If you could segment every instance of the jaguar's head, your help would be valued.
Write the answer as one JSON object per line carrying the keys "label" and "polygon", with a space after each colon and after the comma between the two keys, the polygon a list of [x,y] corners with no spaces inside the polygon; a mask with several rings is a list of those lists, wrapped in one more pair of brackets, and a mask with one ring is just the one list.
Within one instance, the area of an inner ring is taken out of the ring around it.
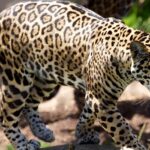
{"label": "jaguar's head", "polygon": [[133,41],[130,46],[132,59],[133,61],[131,69],[131,72],[135,79],[136,80],[138,81],[145,86],[150,90],[150,45],[149,47],[147,43],[146,45],[142,43],[137,41]]}

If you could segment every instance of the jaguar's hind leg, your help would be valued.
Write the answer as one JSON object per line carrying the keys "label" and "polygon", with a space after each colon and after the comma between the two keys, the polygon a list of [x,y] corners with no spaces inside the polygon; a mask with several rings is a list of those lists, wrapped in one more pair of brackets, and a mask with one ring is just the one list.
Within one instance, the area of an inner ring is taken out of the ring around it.
{"label": "jaguar's hind leg", "polygon": [[16,126],[17,125],[10,127],[4,127],[4,132],[7,137],[13,145],[16,150],[39,150],[40,146],[40,143],[38,141],[34,140],[30,140],[28,141],[22,133],[21,135],[21,132],[19,128],[18,129],[18,125]]}
{"label": "jaguar's hind leg", "polygon": [[[18,125],[19,119],[23,109],[25,105],[25,102],[23,96],[25,97],[26,96],[22,92],[18,90],[18,92],[16,89],[16,95],[14,92],[12,95],[10,90],[9,92],[9,88],[6,88],[2,90],[2,99],[0,104],[1,108],[1,122],[4,132],[6,136],[12,144],[16,150],[38,150],[40,147],[40,145],[38,141],[32,140],[28,141],[24,135],[21,132]],[[12,85],[11,90],[15,91],[13,90],[16,88],[17,90],[17,86],[15,87],[14,87]],[[24,92],[25,94],[25,91]]]}
{"label": "jaguar's hind leg", "polygon": [[34,81],[35,86],[33,87],[29,97],[26,102],[26,108],[23,110],[24,116],[27,120],[34,135],[40,139],[46,141],[46,142],[50,142],[54,140],[55,139],[52,131],[45,126],[47,125],[45,125],[40,117],[38,112],[37,111],[39,103],[45,99],[50,99],[56,90],[58,90],[56,86],[55,85],[51,85],[47,84],[47,85],[38,79],[36,77],[35,83]]}
{"label": "jaguar's hind leg", "polygon": [[32,108],[30,108],[26,107],[23,111],[23,113],[29,124],[32,131],[35,136],[42,140],[47,141],[45,142],[50,142],[54,140],[55,138],[54,139],[53,131],[52,131],[45,126],[47,125],[45,125],[40,117],[38,112]]}
{"label": "jaguar's hind leg", "polygon": [[7,63],[7,65],[2,68],[7,68],[0,75],[1,100],[0,103],[1,124],[3,128],[5,134],[12,144],[16,150],[37,150],[41,147],[40,146],[39,142],[33,140],[29,141],[26,138],[21,132],[18,125],[22,111],[25,106],[26,101],[29,95],[31,88],[33,84],[34,76],[32,73],[28,73],[20,63],[19,66],[21,68],[14,69],[12,69],[16,67],[10,67]]}

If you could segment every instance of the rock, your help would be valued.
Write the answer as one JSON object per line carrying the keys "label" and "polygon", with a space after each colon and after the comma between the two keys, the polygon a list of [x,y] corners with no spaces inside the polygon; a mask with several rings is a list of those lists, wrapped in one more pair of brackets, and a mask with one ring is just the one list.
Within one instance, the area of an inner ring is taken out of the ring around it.
{"label": "rock", "polygon": [[74,100],[74,89],[70,87],[66,86],[62,86],[59,90],[56,96],[51,99],[51,100],[44,102],[39,105],[39,109],[38,110],[40,114],[41,117],[43,118],[44,122],[53,122],[57,120],[66,118],[68,116],[72,116],[77,114],[78,112],[78,108],[76,106],[76,102]]}

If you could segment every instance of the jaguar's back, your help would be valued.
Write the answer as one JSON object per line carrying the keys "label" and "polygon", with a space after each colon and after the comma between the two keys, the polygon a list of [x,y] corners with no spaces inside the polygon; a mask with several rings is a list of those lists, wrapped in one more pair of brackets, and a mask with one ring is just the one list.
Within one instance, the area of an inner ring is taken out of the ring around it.
{"label": "jaguar's back", "polygon": [[47,129],[40,119],[36,111],[39,104],[43,99],[47,99],[54,88],[58,85],[70,85],[86,92],[86,104],[77,126],[77,130],[76,134],[82,144],[87,142],[98,143],[97,134],[90,129],[97,117],[103,128],[108,131],[119,147],[130,147],[134,150],[145,150],[132,133],[129,126],[118,111],[116,105],[117,99],[125,87],[132,81],[136,79],[149,86],[149,62],[150,36],[142,31],[134,30],[124,25],[121,21],[114,18],[104,18],[89,10],[81,6],[68,2],[54,2],[40,1],[38,2],[25,2],[19,3],[3,11],[0,16],[0,80],[2,95],[2,99],[0,105],[0,118],[6,135],[14,146],[19,150],[23,150],[27,149],[36,150],[39,146],[36,141],[27,141],[25,137],[21,134],[18,128],[18,123],[21,112],[26,117],[34,134],[41,139],[46,141],[50,141],[54,139],[51,131]]}
{"label": "jaguar's back", "polygon": [[1,13],[1,36],[0,34],[2,40],[0,45],[3,46],[2,53],[9,53],[8,58],[13,62],[18,60],[19,65],[23,65],[28,71],[36,73],[37,76],[46,79],[54,80],[61,84],[68,84],[69,80],[66,81],[62,78],[64,70],[70,73],[67,76],[71,75],[71,79],[81,78],[81,68],[85,59],[87,58],[87,49],[89,46],[88,42],[89,40],[89,34],[92,34],[91,30],[94,28],[95,24],[99,19],[103,21],[103,18],[92,12],[80,6],[67,2],[28,2],[26,3],[20,3],[6,10]]}

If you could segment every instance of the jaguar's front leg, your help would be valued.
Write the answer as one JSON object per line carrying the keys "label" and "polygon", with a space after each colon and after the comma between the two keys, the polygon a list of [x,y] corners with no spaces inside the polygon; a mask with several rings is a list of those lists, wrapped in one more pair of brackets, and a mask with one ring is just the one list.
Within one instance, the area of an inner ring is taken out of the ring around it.
{"label": "jaguar's front leg", "polygon": [[99,142],[99,134],[93,129],[93,125],[95,121],[96,117],[96,111],[95,113],[96,108],[94,108],[96,101],[95,102],[92,96],[91,98],[91,95],[88,91],[86,94],[86,98],[84,99],[86,99],[84,108],[79,119],[79,121],[76,128],[76,136],[78,140],[78,143],[81,144],[98,144]]}
{"label": "jaguar's front leg", "polygon": [[101,125],[104,129],[104,130],[108,132],[113,139],[117,146],[121,148],[121,150],[146,150],[146,148],[139,142],[137,138],[133,133],[131,128],[120,113],[117,108],[116,103],[113,104],[111,101],[103,100],[102,99],[99,105],[98,119],[99,119]]}

